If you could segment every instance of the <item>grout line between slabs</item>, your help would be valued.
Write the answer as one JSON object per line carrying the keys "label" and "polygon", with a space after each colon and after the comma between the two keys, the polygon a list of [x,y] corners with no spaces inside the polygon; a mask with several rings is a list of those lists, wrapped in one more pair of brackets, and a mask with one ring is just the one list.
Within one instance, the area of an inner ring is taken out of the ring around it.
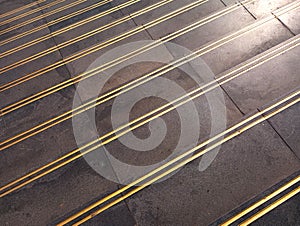
{"label": "grout line between slabs", "polygon": [[280,138],[283,142],[289,149],[293,154],[299,161],[300,163],[300,159],[297,155],[292,148],[281,135],[276,129],[273,125],[269,120],[268,118],[266,121],[271,127]]}
{"label": "grout line between slabs", "polygon": [[219,85],[223,91],[228,97],[230,100],[242,115],[243,116],[245,116],[246,115],[235,102],[233,99],[225,89],[222,85]]}
{"label": "grout line between slabs", "polygon": [[245,3],[243,3],[239,1],[239,2],[248,13],[252,16],[254,20],[258,20],[257,19],[253,13],[249,11],[249,9],[243,4]]}
{"label": "grout line between slabs", "polygon": [[293,36],[297,36],[296,35],[283,21],[276,15],[272,13],[272,15],[286,28]]}
{"label": "grout line between slabs", "polygon": [[222,0],[219,1],[226,7],[228,5]]}
{"label": "grout line between slabs", "polygon": [[[44,24],[46,24],[49,31],[50,36],[51,34],[51,39],[48,40],[52,40],[60,56],[62,61],[64,61],[64,58],[62,53],[60,49],[58,48],[57,47],[58,44],[57,43],[53,35],[52,36],[52,32],[48,23],[48,22],[47,18],[43,18],[42,21],[46,23]],[[65,62],[63,66],[65,66],[67,70],[68,74],[68,77],[71,78],[72,78],[72,75],[66,63]],[[42,10],[39,11],[43,14],[44,14],[44,11]],[[38,7],[40,7],[40,4],[42,3],[38,3]],[[60,76],[61,76],[59,72],[56,70]],[[63,75],[62,77],[64,77]]]}

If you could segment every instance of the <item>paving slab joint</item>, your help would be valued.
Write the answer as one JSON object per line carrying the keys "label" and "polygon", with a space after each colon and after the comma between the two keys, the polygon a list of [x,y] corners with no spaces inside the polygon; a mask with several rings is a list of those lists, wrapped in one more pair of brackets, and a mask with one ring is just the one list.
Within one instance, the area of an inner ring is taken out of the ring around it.
{"label": "paving slab joint", "polygon": [[280,138],[282,141],[288,148],[299,161],[300,163],[300,158],[298,157],[296,153],[292,148],[281,135],[272,124],[268,118],[266,121],[271,127]]}
{"label": "paving slab joint", "polygon": [[220,86],[221,88],[228,97],[230,100],[242,115],[244,116],[247,114],[245,114],[234,100],[224,88],[221,84]]}
{"label": "paving slab joint", "polygon": [[219,1],[225,6],[227,6],[227,4],[222,0]]}
{"label": "paving slab joint", "polygon": [[270,13],[285,27],[293,36],[297,36],[296,35],[283,21],[273,12]]}
{"label": "paving slab joint", "polygon": [[249,11],[249,10],[245,4],[243,2],[239,1],[237,2],[241,5],[242,5],[245,10],[256,20],[257,20],[257,16],[256,18],[255,15]]}

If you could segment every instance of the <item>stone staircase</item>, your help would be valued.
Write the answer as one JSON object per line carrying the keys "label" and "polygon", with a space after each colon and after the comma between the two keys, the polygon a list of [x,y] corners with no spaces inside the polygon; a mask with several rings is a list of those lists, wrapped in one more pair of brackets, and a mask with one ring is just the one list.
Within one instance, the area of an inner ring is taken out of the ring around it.
{"label": "stone staircase", "polygon": [[[300,106],[299,102],[300,86],[300,0],[246,0],[242,1],[224,0],[150,0],[77,1],[73,0],[0,0],[0,207],[0,225],[222,225],[240,212],[266,197],[300,175]],[[299,194],[252,223],[254,225],[299,225]],[[229,225],[239,225],[260,211],[255,209]],[[298,182],[284,191],[279,198],[300,186]],[[276,200],[272,198],[260,210]],[[163,164],[170,164],[156,172]],[[145,180],[138,181],[145,174]],[[118,160],[126,165],[117,164]]]}

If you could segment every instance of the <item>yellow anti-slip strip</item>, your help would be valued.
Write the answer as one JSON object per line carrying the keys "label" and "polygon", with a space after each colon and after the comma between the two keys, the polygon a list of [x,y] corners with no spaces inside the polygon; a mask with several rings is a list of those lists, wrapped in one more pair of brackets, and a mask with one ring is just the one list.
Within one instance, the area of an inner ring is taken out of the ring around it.
{"label": "yellow anti-slip strip", "polygon": [[[72,225],[80,225],[91,219],[97,215],[116,205],[117,204],[147,187],[152,184],[196,159],[202,156],[206,153],[210,151],[224,143],[230,140],[253,127],[292,106],[300,102],[300,97],[289,103],[285,103],[285,105],[279,109],[275,110],[267,115],[262,115],[267,111],[275,108],[275,106],[296,95],[297,96],[299,95],[300,89],[288,97],[269,107],[263,111],[255,114],[255,116],[258,116],[258,119],[230,134],[220,141],[203,150],[201,150],[196,154],[187,159],[180,162],[176,164],[178,158],[182,158],[182,155],[165,164],[170,165],[175,162],[175,166],[162,173],[150,180],[145,182],[140,186],[126,193],[122,196],[110,202],[108,202],[113,198],[121,194],[133,186],[140,182],[145,180],[150,174],[153,175],[161,170],[161,167],[165,167],[165,165],[158,168],[137,180],[126,186],[107,196],[73,215],[67,219],[56,225],[61,226],[68,224],[73,221],[76,220],[95,208],[107,202],[109,203],[80,220]],[[199,145],[183,154],[184,155],[195,152],[201,147],[203,147],[203,143],[199,144]],[[253,116],[237,124],[235,127],[248,121]],[[218,134],[215,138],[220,136]],[[224,133],[228,133],[225,130]]]}
{"label": "yellow anti-slip strip", "polygon": [[[62,21],[66,20],[84,13],[97,8],[98,7],[102,6],[112,1],[113,0],[105,0],[89,6],[82,9],[76,11],[72,13],[68,14],[56,19],[51,21],[52,22],[45,24],[41,25],[44,27],[47,25],[48,27],[53,26],[50,24],[56,24]],[[15,47],[6,51],[1,53],[0,56],[0,58],[5,57],[16,52],[24,49],[37,44],[41,42],[49,39],[54,37],[53,33],[49,33],[45,35],[37,38],[33,40],[27,42],[21,45]],[[55,47],[53,47],[49,48],[49,51],[54,48],[59,49],[61,48],[57,46]],[[111,11],[109,12],[114,12],[112,11]]]}
{"label": "yellow anti-slip strip", "polygon": [[43,2],[45,2],[45,0],[38,0],[40,1],[33,2],[28,4],[15,9],[2,14],[0,14],[0,18],[4,18],[12,15],[22,11],[29,8],[37,5]]}
{"label": "yellow anti-slip strip", "polygon": [[[227,221],[221,224],[221,226],[228,226],[252,211],[265,203],[278,195],[286,190],[300,181],[300,175],[298,175],[298,176],[281,187],[277,190],[252,205],[241,212]],[[289,193],[267,207],[261,211],[252,216],[241,224],[243,226],[247,225],[256,220],[270,211],[281,204],[286,201],[290,198],[295,195],[300,191],[300,187],[298,187],[298,188]]]}
{"label": "yellow anti-slip strip", "polygon": [[[0,46],[6,45],[7,44],[16,40],[32,34],[44,29],[49,29],[47,28],[51,26],[76,16],[86,11],[86,9],[90,10],[95,6],[97,7],[102,5],[102,3],[107,3],[113,0],[104,0],[90,6],[65,15],[49,21],[49,22],[40,25],[31,29],[15,35],[9,38],[0,41]],[[75,28],[75,25],[79,26],[83,25],[82,22],[90,22],[92,21],[87,21],[89,18],[86,18],[86,19],[79,21],[64,28],[63,28],[51,33],[53,35],[58,35],[62,33],[56,33],[60,31],[66,32],[66,29],[71,29]],[[138,0],[131,0],[126,2],[118,6],[124,5],[127,5],[133,1],[140,1]],[[97,14],[91,17],[90,18],[96,18],[94,17],[98,15]],[[46,14],[41,14],[44,15]]]}
{"label": "yellow anti-slip strip", "polygon": [[240,224],[241,226],[245,226],[250,224],[274,209],[288,200],[299,193],[300,191],[300,186],[298,186],[298,187],[282,197],[273,203],[268,206],[251,217],[249,218],[245,221]]}
{"label": "yellow anti-slip strip", "polygon": [[[143,31],[148,28],[153,27],[159,23],[161,23],[171,19],[196,7],[207,2],[209,0],[199,0],[194,2],[165,15],[147,23],[148,24],[141,25],[103,42],[97,44],[87,49],[80,51],[54,63],[38,70],[32,73],[26,75],[9,83],[9,88],[16,85],[11,85],[14,83],[20,84],[38,76],[40,76],[59,67],[88,55],[95,52],[107,47],[120,41],[130,37]],[[85,76],[84,78],[82,77],[91,71],[87,71],[63,82],[42,91],[24,99],[6,107],[1,110],[3,116],[3,112],[10,108],[19,104],[18,108],[21,107],[22,102],[25,107],[24,102],[29,103],[28,101],[35,101],[53,93],[65,88],[69,86],[78,83],[82,79],[86,79],[91,76]],[[4,68],[0,68],[0,74],[24,64],[30,61],[34,60],[40,56],[35,55],[28,57],[31,59],[24,59],[16,63],[10,65]],[[102,70],[106,69],[120,63],[119,59],[123,59],[122,63],[130,58],[124,58],[133,54],[137,54],[138,51],[133,51],[133,52],[105,64],[105,68],[102,64]],[[173,34],[172,38],[178,37],[184,33],[179,34],[177,33],[183,29],[171,34]],[[4,91],[8,87],[6,83],[5,85],[0,87],[0,92]],[[162,41],[156,40],[157,45],[161,45]],[[147,48],[147,50],[155,48],[155,46]],[[171,39],[169,36],[169,40]]]}
{"label": "yellow anti-slip strip", "polygon": [[[16,16],[0,22],[0,26],[7,24],[20,19],[40,11],[52,7],[61,3],[65,2],[67,0],[58,0],[53,2],[52,2],[43,6],[38,7],[29,11]],[[36,5],[44,1],[39,1],[34,3],[34,5]]]}
{"label": "yellow anti-slip strip", "polygon": [[[47,17],[75,6],[83,3],[87,1],[88,0],[78,0],[76,1],[58,8],[48,12],[35,17],[17,24],[0,31],[0,35],[2,35],[11,31],[15,30],[19,28],[21,28],[27,25],[35,22],[41,19],[43,19]],[[57,2],[62,2],[61,0]],[[62,0],[64,1],[66,0]]]}

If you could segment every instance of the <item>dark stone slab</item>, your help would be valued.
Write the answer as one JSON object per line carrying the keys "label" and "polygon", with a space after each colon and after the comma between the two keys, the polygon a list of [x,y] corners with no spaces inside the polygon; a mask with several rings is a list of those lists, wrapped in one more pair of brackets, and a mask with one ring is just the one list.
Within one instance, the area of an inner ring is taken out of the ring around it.
{"label": "dark stone slab", "polygon": [[277,207],[273,210],[257,220],[250,225],[253,226],[265,226],[278,225],[282,225],[291,226],[300,225],[300,220],[299,216],[300,208],[300,195],[298,194],[284,203]]}
{"label": "dark stone slab", "polygon": [[[2,225],[49,225],[53,222],[66,217],[65,214],[69,212],[85,205],[96,197],[100,198],[112,192],[117,189],[117,185],[101,177],[90,168],[83,159],[73,164],[70,164],[64,171],[60,171],[56,177],[51,177],[51,175],[42,181],[13,194],[2,198],[0,203],[1,209],[0,215],[1,215],[0,221]],[[118,214],[123,213],[127,219],[133,219],[128,217],[128,211],[126,212],[122,206],[111,212],[111,213],[104,221],[114,214]]]}
{"label": "dark stone slab", "polygon": [[94,226],[98,225],[109,226],[120,226],[118,225],[127,226],[132,226],[136,225],[135,219],[133,217],[126,204],[122,203],[123,204],[115,206],[102,213],[94,217],[90,220],[81,225],[88,226]]}
{"label": "dark stone slab", "polygon": [[[280,206],[275,207],[272,211],[264,215],[253,223],[251,225],[261,224],[264,225],[297,225],[298,220],[297,217],[298,213],[297,206],[293,205],[297,199],[295,196]],[[252,199],[244,203],[243,204],[211,224],[209,226],[216,226],[226,222],[233,217],[237,216],[239,214],[243,211],[259,202],[263,201],[268,196],[277,191],[289,182],[294,179],[299,175],[299,171],[297,171],[286,178],[273,186],[269,188]],[[245,215],[235,220],[232,225],[238,225],[253,216],[279,199],[296,188],[298,183],[296,183],[282,192],[278,195],[271,199],[267,201],[267,200],[252,211]]]}
{"label": "dark stone slab", "polygon": [[298,21],[300,20],[300,8],[296,8],[278,17],[294,34],[299,34],[300,32],[300,26]]}
{"label": "dark stone slab", "polygon": [[[77,148],[73,133],[72,122],[70,119],[66,121],[37,134],[3,150],[2,155],[0,159],[1,163],[1,184],[7,182],[35,169]],[[1,121],[3,126],[1,129],[2,133],[1,138],[1,143],[12,137],[35,127],[63,113],[72,109],[73,98],[74,92],[74,88],[70,89],[66,92],[60,92],[43,99],[13,112],[2,117]],[[28,135],[33,134],[31,131]]]}
{"label": "dark stone slab", "polygon": [[[272,126],[266,122],[260,124],[221,146],[220,151],[209,167],[203,171],[199,171],[199,160],[190,163],[168,180],[152,185],[125,201],[90,220],[84,225],[207,225],[296,171],[300,169],[300,160],[294,155],[298,153],[297,122],[298,104],[269,120]],[[54,225],[118,189],[121,185],[106,179],[94,170],[91,163],[104,163],[96,159],[88,164],[84,159],[80,158],[64,167],[1,199],[0,204],[0,225]],[[223,86],[221,90],[224,99],[218,97],[213,108],[205,96],[197,97],[193,102],[198,113],[200,123],[199,134],[195,141],[201,142],[211,137],[212,110],[225,117],[227,127],[241,120],[243,113],[248,113],[299,86],[297,58],[299,54],[298,47],[253,70]],[[157,39],[201,19],[216,11],[224,9],[224,5],[236,4],[231,0],[211,0],[197,8],[156,26],[38,77],[0,94],[0,106],[2,107],[66,80],[87,70],[90,64],[107,52],[120,45],[141,40]],[[78,147],[74,134],[73,122],[69,120],[0,152],[0,187],[70,152]],[[292,36],[289,30],[297,34],[297,17],[292,11],[279,18],[283,24],[275,19],[256,30],[202,57],[216,75],[286,40]],[[143,166],[156,163],[167,158],[175,148],[181,135],[181,120],[178,111],[173,111],[133,131],[133,135],[141,141],[153,136],[157,125],[166,124],[167,134],[159,145],[150,151],[140,152],[125,146],[118,140],[109,143],[106,147],[110,154],[119,160],[130,165]],[[240,29],[254,21],[253,15],[259,18],[292,1],[275,0],[277,1],[260,1],[246,6],[250,13],[242,7],[173,41],[190,49],[197,49],[208,43]],[[4,84],[36,70],[103,42],[194,1],[175,1],[141,16],[28,64],[13,70],[1,77],[0,84]],[[76,87],[72,86],[0,118],[0,142],[71,109]],[[153,0],[140,2],[99,19],[0,60],[1,67],[39,52],[105,25],[158,1]],[[114,101],[110,101],[97,107],[95,116],[88,112],[82,114],[80,130],[95,117],[97,129],[96,134],[91,130],[83,131],[88,142],[112,131],[111,111]],[[155,61],[125,66],[109,79],[101,93],[113,90],[163,65]],[[168,102],[158,97],[161,92],[155,92],[153,96],[142,100],[135,104],[128,115],[128,119],[132,120]],[[91,0],[11,32],[0,37],[3,40],[65,15],[98,2],[98,0]],[[163,76],[177,84],[187,93],[199,86],[187,75],[177,68]],[[52,32],[125,2],[116,1],[51,27]],[[49,29],[45,29],[1,47],[1,51],[5,51],[39,37],[50,33]],[[0,12],[13,9],[30,1],[0,1],[1,7]],[[60,4],[35,14],[31,18],[72,2],[68,0]],[[116,115],[121,118],[128,113],[126,102]],[[141,97],[146,91],[147,85],[132,91]],[[190,116],[193,112],[187,112],[189,129],[197,122]],[[275,221],[284,211],[280,212],[262,223]],[[130,181],[135,175],[128,170],[124,171]],[[150,89],[160,86],[159,80],[154,80]],[[158,58],[169,55],[161,52],[153,54]],[[295,216],[291,214],[281,219],[293,220]],[[194,136],[191,128],[186,134],[190,138]],[[103,170],[111,170],[111,165],[104,165]],[[182,150],[190,149],[189,145],[185,145]],[[118,126],[127,122],[120,120]],[[92,153],[86,159],[91,161]],[[297,204],[291,204],[290,211]],[[169,86],[165,90],[173,91]]]}
{"label": "dark stone slab", "polygon": [[[37,27],[41,26],[45,26],[46,22],[45,20],[41,20],[34,22],[23,27],[9,32],[4,34],[0,37],[0,41],[1,43],[8,42],[7,44],[1,45],[1,48],[3,52],[27,43],[30,41],[34,40],[44,35],[46,35],[50,33],[48,28],[47,27],[47,26],[43,29],[39,31],[33,32],[33,33],[20,38],[24,32],[29,31]],[[13,38],[18,35],[19,38],[13,41],[8,41],[7,39]]]}
{"label": "dark stone slab", "polygon": [[[2,22],[6,24],[0,25],[1,31],[5,29],[13,26],[23,22],[27,21],[43,14],[38,10],[36,12],[37,7],[38,9],[38,5],[35,5],[25,10],[21,11],[16,14],[13,14],[0,20]],[[28,1],[16,0],[14,1],[4,1],[0,4],[4,7],[1,7],[2,11],[1,14],[24,6],[31,3],[33,1]],[[14,19],[14,17],[19,16],[17,15],[23,14],[29,11],[34,9],[36,11],[31,14],[24,17],[23,15],[22,17],[18,19]],[[18,28],[18,30],[23,30],[29,27],[26,26],[30,26],[30,23],[23,28]],[[8,22],[7,24],[7,20],[10,20],[9,24]]]}
{"label": "dark stone slab", "polygon": [[[133,42],[138,41],[148,40],[150,39],[148,35],[145,31],[141,31],[141,32],[123,40],[117,42],[117,43],[113,44],[101,49],[101,50],[94,52],[88,55],[67,64],[67,67],[73,77],[80,74],[84,72],[90,67],[93,62],[99,58],[108,51],[113,49],[116,47]],[[124,32],[129,30],[135,27],[135,26],[132,21],[129,21],[130,26],[124,25],[123,23],[122,28]],[[120,28],[119,30],[115,30],[114,32],[117,31],[122,33]],[[94,48],[95,45],[88,47],[90,48]],[[112,37],[111,35],[108,37]],[[102,42],[97,42],[100,43]]]}
{"label": "dark stone slab", "polygon": [[[29,1],[25,1],[19,0],[21,1],[16,0],[12,1],[6,0],[1,0],[0,3],[3,7],[1,7],[0,12],[2,14],[4,14],[20,8],[32,3],[34,1],[28,0]],[[32,5],[31,7],[27,7],[27,8],[21,11],[19,9],[19,11],[2,18],[1,19],[0,21],[4,21],[7,19],[9,19],[24,13],[36,8],[37,8],[37,5]]]}
{"label": "dark stone slab", "polygon": [[[201,18],[206,16],[213,12],[223,9],[224,5],[218,0],[213,0],[204,3],[190,10],[164,22],[159,24],[154,27],[148,29],[150,34],[153,39],[157,39],[175,31],[188,25],[200,19]],[[154,10],[136,18],[134,18],[135,23],[139,25],[145,24],[149,22],[165,15],[196,1],[174,1],[158,8],[158,9]],[[133,6],[123,10],[125,13],[134,12],[135,8],[137,9],[142,8],[138,5],[146,5],[146,3],[140,3]],[[146,6],[150,5],[148,2]]]}
{"label": "dark stone slab", "polygon": [[199,159],[187,165],[179,172],[171,178],[163,182],[151,186],[140,192],[127,200],[129,206],[135,217],[138,224],[143,225],[173,225],[174,223],[182,225],[207,225],[236,206],[241,204],[255,195],[261,192],[289,175],[299,169],[300,163],[282,141],[272,128],[266,123],[262,123],[221,146],[221,150],[210,167],[203,172],[199,172],[197,167]]}
{"label": "dark stone slab", "polygon": [[[55,70],[41,75],[27,81],[21,83],[6,90],[1,92],[0,95],[1,100],[0,103],[1,108],[5,107],[18,101],[36,94],[42,91],[58,84],[67,80],[70,76],[70,74],[65,65]],[[69,91],[62,91],[62,93],[66,95]],[[1,85],[7,84],[6,82]],[[9,77],[7,78],[11,79],[13,78]]]}
{"label": "dark stone slab", "polygon": [[271,118],[269,120],[271,124],[274,128],[287,143],[296,155],[300,158],[300,142],[299,138],[300,130],[300,119],[299,117],[300,105],[299,103],[295,105],[282,112]]}
{"label": "dark stone slab", "polygon": [[252,14],[257,18],[260,18],[271,15],[271,11],[272,12],[288,4],[293,2],[293,0],[258,0],[244,6],[249,10],[249,12]]}
{"label": "dark stone slab", "polygon": [[216,49],[205,54],[202,58],[210,67],[215,74],[218,74],[235,66],[263,52],[292,37],[292,34],[279,22],[275,19],[263,24],[255,29],[250,30],[249,32],[245,32],[242,36],[236,38]]}
{"label": "dark stone slab", "polygon": [[[66,67],[63,66],[54,70],[40,75],[23,83],[6,90],[0,93],[0,106],[3,107],[29,96],[46,89],[59,83],[71,77]],[[0,82],[1,86],[7,84],[37,71],[58,61],[62,60],[62,57],[59,51],[55,51],[52,53],[47,55],[17,67],[6,72],[1,75]],[[42,51],[47,51],[48,49],[57,46],[53,39],[48,39],[48,40],[24,49],[2,58],[0,62],[2,68],[20,61],[26,58],[28,58]],[[14,48],[25,43],[34,39],[45,35],[49,35],[50,31],[48,29],[44,29],[40,31],[0,47],[5,51]],[[37,25],[45,25],[45,21],[39,21]]]}
{"label": "dark stone slab", "polygon": [[[118,26],[114,27],[98,33],[90,37],[63,48],[60,49],[61,53],[64,58],[68,56],[81,50],[85,49],[94,45],[100,43],[126,31],[127,30],[133,28],[135,25],[131,21],[127,21]],[[114,12],[85,24],[85,25],[77,27],[78,28],[68,30],[68,31],[54,37],[55,43],[60,44],[71,39],[77,38],[78,36],[83,35],[93,30],[97,29],[123,17],[123,14],[118,10]],[[101,9],[102,12],[112,7],[109,5],[105,5],[105,9]],[[89,11],[88,15],[89,17],[93,16]],[[94,15],[102,13],[100,12],[94,12]],[[65,26],[65,22],[61,23]]]}
{"label": "dark stone slab", "polygon": [[[109,3],[91,10],[73,17],[69,19],[65,20],[64,21],[51,26],[49,28],[51,32],[54,32],[65,27],[82,20],[90,17],[97,14],[107,10],[111,8],[111,4]],[[73,13],[74,12],[74,8],[72,8]],[[67,15],[66,13],[63,15]],[[86,7],[90,6],[88,5],[89,6],[84,6]],[[83,9],[84,7],[80,8]]]}
{"label": "dark stone slab", "polygon": [[236,0],[221,0],[223,3],[224,4],[227,6],[229,6],[235,4],[236,4]]}
{"label": "dark stone slab", "polygon": [[189,49],[194,50],[199,48],[203,45],[211,41],[216,40],[225,35],[238,30],[244,27],[255,20],[253,18],[244,8],[241,7],[231,12],[204,25],[177,38],[172,41]]}
{"label": "dark stone slab", "polygon": [[269,61],[223,85],[224,88],[228,94],[244,113],[250,112],[286,94],[298,87],[300,83],[298,73],[299,69],[299,65],[297,60],[299,56],[299,48],[295,47],[287,52]]}

